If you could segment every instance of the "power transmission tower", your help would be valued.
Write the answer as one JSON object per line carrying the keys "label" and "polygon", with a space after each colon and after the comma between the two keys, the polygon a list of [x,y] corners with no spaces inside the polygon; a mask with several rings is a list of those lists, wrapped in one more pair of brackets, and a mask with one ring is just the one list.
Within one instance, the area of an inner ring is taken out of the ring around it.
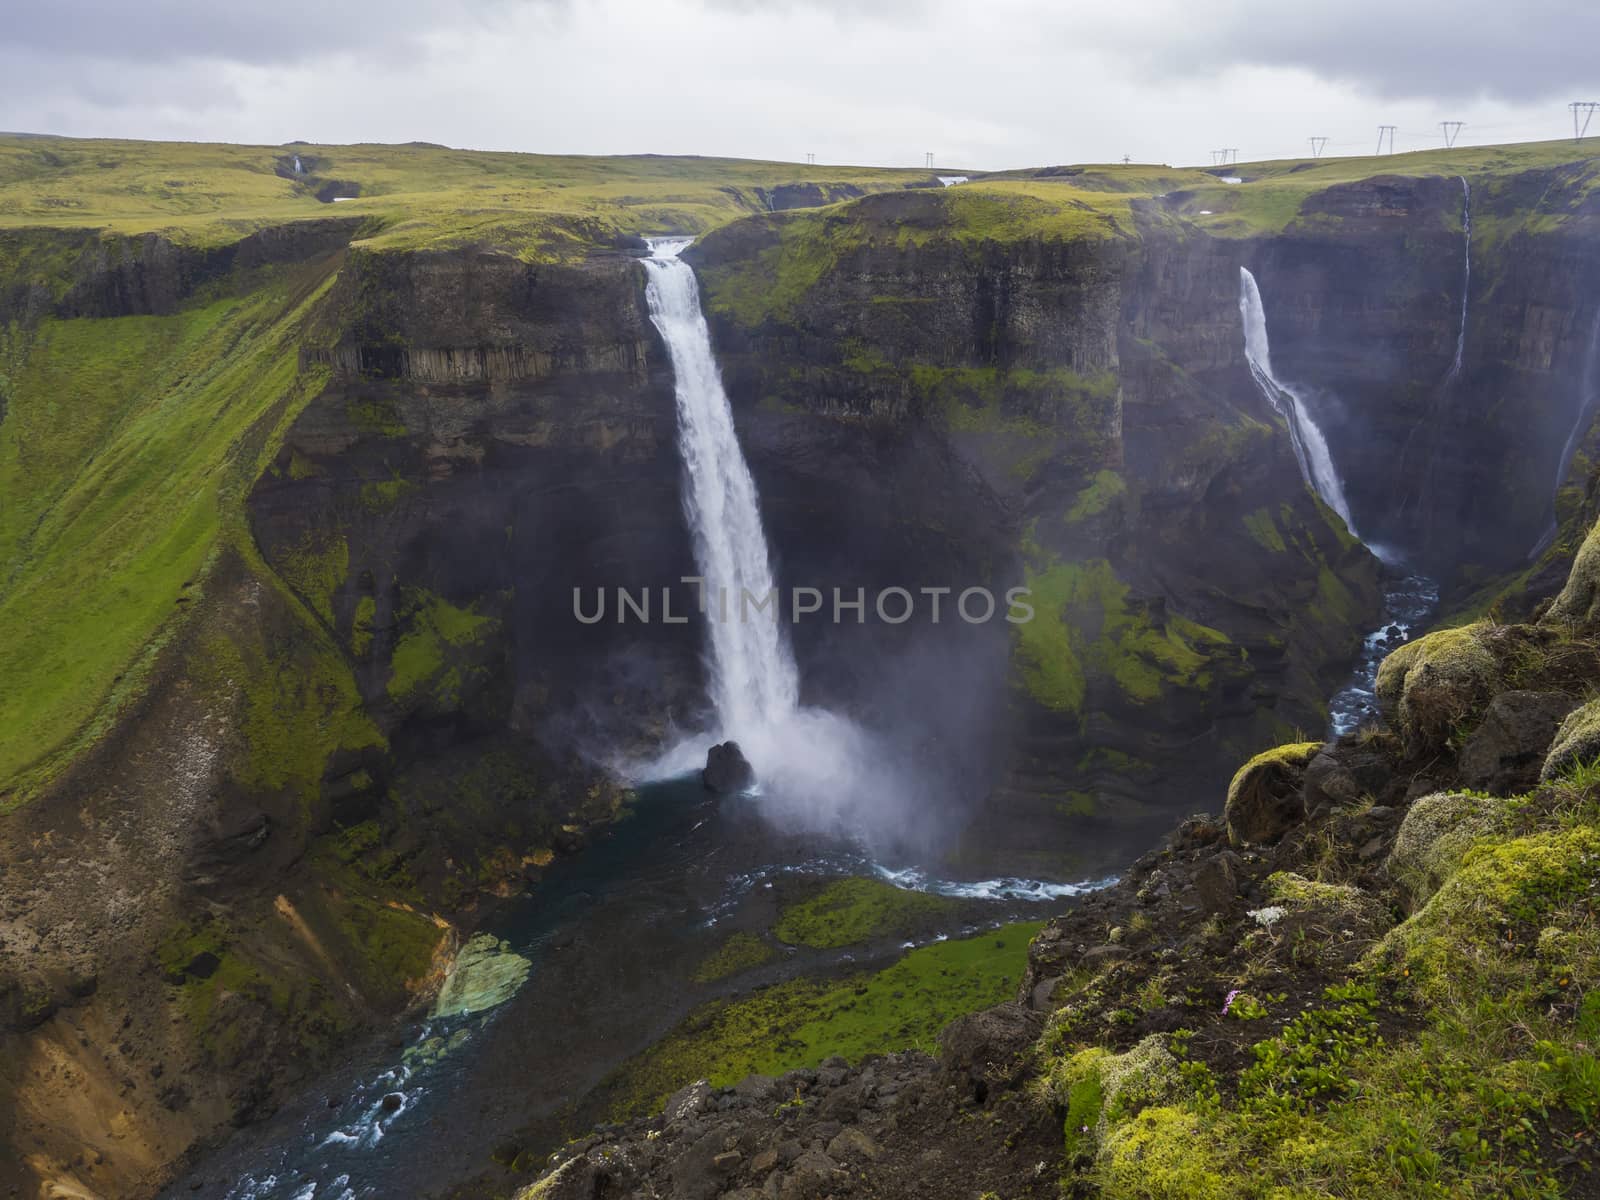
{"label": "power transmission tower", "polygon": [[1215,166],[1221,164],[1225,155],[1225,151],[1214,149],[1210,151],[1213,165]]}
{"label": "power transmission tower", "polygon": [[1390,154],[1394,153],[1394,136],[1397,126],[1390,124],[1378,126],[1378,143],[1376,153],[1380,155],[1384,153],[1383,148],[1385,137],[1387,136]]}
{"label": "power transmission tower", "polygon": [[1446,148],[1452,148],[1457,137],[1464,124],[1462,121],[1440,121],[1440,126],[1443,132]]}
{"label": "power transmission tower", "polygon": [[816,160],[815,153],[807,152],[806,159],[808,165],[814,165]]}
{"label": "power transmission tower", "polygon": [[925,165],[930,168],[934,165],[934,153],[929,150],[926,154],[926,158]]}
{"label": "power transmission tower", "polygon": [[1123,165],[1129,165],[1131,162],[1131,156],[1125,154],[1122,159]]}
{"label": "power transmission tower", "polygon": [[1324,148],[1328,140],[1327,136],[1311,136],[1309,140],[1314,159],[1319,159]]}
{"label": "power transmission tower", "polygon": [[1225,155],[1224,162],[1229,162],[1236,164],[1238,160],[1237,156],[1239,152],[1238,148],[1230,148],[1223,152]]}
{"label": "power transmission tower", "polygon": [[[1568,104],[1573,116],[1574,140],[1580,142],[1585,135],[1591,119],[1597,109],[1600,109],[1600,102],[1594,102],[1575,101]],[[1581,126],[1579,122],[1580,112],[1583,118]]]}

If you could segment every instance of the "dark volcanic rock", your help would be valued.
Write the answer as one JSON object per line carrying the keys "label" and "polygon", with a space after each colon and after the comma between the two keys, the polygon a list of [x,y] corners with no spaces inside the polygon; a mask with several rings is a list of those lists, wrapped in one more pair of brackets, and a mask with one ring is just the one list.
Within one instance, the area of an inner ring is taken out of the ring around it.
{"label": "dark volcanic rock", "polygon": [[702,782],[708,790],[725,794],[744,790],[754,782],[754,771],[737,743],[730,741],[712,746],[708,753],[706,766],[702,773]]}
{"label": "dark volcanic rock", "polygon": [[1542,762],[1559,725],[1576,704],[1572,697],[1559,692],[1515,691],[1499,694],[1490,703],[1480,724],[1463,749],[1458,762],[1462,780],[1468,787],[1507,796],[1536,784]]}

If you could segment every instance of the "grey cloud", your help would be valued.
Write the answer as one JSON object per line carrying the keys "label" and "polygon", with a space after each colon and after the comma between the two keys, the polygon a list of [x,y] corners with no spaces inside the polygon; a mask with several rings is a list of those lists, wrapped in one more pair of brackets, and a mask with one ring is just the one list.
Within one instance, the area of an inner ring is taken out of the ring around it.
{"label": "grey cloud", "polygon": [[1202,8],[1186,6],[1180,27],[1166,34],[1127,30],[1117,40],[1121,51],[1143,60],[1154,75],[1201,75],[1229,65],[1301,67],[1327,80],[1354,84],[1386,98],[1434,97],[1443,100],[1490,98],[1525,102],[1555,99],[1590,99],[1600,88],[1595,47],[1600,44],[1600,5],[1591,0],[1494,0],[1488,3],[1463,3],[1458,0],[1356,0],[1335,4],[1284,3],[1280,0],[1225,0]]}
{"label": "grey cloud", "polygon": [[204,59],[262,65],[300,62],[337,52],[359,52],[405,42],[444,28],[489,20],[520,5],[548,6],[561,0],[471,0],[443,5],[434,0],[276,0],[272,4],[223,0],[23,0],[7,14],[6,49],[64,58],[159,63]]}

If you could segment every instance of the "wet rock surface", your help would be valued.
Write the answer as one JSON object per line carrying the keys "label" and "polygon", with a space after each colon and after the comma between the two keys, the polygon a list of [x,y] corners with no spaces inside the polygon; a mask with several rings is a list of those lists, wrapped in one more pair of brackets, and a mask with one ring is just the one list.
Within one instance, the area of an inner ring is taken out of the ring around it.
{"label": "wet rock surface", "polygon": [[708,752],[706,765],[701,774],[703,786],[710,791],[722,794],[736,793],[748,789],[755,781],[754,769],[744,755],[737,742],[729,741],[711,747]]}

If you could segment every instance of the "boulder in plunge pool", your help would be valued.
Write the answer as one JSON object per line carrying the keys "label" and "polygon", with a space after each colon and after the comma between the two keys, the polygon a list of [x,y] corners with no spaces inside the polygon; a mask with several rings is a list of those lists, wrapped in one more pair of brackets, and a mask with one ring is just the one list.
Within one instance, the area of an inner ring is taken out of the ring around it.
{"label": "boulder in plunge pool", "polygon": [[754,771],[737,743],[731,740],[711,747],[708,753],[706,765],[702,773],[702,782],[707,790],[723,794],[743,791],[754,783]]}

